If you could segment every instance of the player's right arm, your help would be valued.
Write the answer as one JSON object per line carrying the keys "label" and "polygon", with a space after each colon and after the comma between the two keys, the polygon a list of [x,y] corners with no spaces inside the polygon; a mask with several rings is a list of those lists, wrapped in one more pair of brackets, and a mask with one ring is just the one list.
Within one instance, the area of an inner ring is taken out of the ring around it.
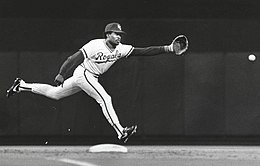
{"label": "player's right arm", "polygon": [[67,74],[70,71],[82,63],[84,59],[84,55],[83,54],[80,50],[78,51],[72,55],[67,58],[64,62],[60,68],[58,75],[56,76],[54,81],[58,86],[62,84],[63,84],[64,80],[64,78]]}

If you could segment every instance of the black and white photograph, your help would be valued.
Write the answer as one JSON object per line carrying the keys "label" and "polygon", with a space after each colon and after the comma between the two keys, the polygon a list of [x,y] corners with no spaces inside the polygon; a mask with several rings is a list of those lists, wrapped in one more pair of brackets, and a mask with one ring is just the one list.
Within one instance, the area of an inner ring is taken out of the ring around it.
{"label": "black and white photograph", "polygon": [[260,162],[260,12],[260,2],[256,0],[156,0],[113,0],[76,0],[72,1],[50,0],[21,1],[15,0],[0,0],[0,166],[176,166],[258,166]]}

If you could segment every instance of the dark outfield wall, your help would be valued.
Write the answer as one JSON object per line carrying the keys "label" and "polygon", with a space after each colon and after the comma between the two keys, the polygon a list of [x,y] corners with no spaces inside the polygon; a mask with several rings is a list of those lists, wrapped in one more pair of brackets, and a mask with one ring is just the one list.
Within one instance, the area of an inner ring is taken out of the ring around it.
{"label": "dark outfield wall", "polygon": [[[113,99],[114,106],[123,125],[139,124],[139,131],[133,139],[137,143],[144,143],[149,140],[157,141],[161,143],[187,140],[192,142],[195,138],[199,140],[214,140],[232,138],[241,138],[245,141],[260,135],[259,91],[260,83],[260,68],[259,61],[252,63],[247,60],[247,55],[252,52],[259,56],[260,30],[260,22],[255,20],[152,20],[134,19],[126,20],[118,20],[128,34],[123,41],[138,46],[145,46],[169,44],[174,37],[179,34],[186,34],[190,41],[189,52],[183,57],[178,57],[168,54],[152,57],[133,57],[119,61],[99,79]],[[52,84],[62,62],[71,54],[92,38],[101,37],[105,24],[113,20],[51,20],[44,19],[40,20],[26,19],[2,19],[0,29],[0,71],[1,75],[0,90],[0,139],[4,142],[19,143],[19,138],[23,138],[24,143],[33,142],[40,143],[51,138],[57,141],[52,144],[60,143],[60,140],[68,140],[67,143],[86,142],[91,139],[103,142],[106,137],[111,142],[116,142],[115,133],[106,121],[99,107],[95,101],[82,92],[59,101],[54,101],[44,97],[28,93],[24,93],[7,99],[5,95],[6,90],[17,75],[29,82],[40,82]]]}

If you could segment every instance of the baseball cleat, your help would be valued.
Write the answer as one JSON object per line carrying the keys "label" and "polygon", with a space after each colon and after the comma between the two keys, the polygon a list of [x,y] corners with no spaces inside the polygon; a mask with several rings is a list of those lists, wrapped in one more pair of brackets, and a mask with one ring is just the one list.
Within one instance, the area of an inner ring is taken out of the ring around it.
{"label": "baseball cleat", "polygon": [[136,125],[129,127],[125,127],[123,130],[123,134],[121,138],[119,139],[121,140],[125,143],[128,141],[129,137],[135,133],[136,133],[137,127],[137,125]]}
{"label": "baseball cleat", "polygon": [[20,92],[19,90],[19,86],[21,81],[21,78],[16,78],[12,86],[7,90],[7,94],[6,95],[8,98],[13,95]]}

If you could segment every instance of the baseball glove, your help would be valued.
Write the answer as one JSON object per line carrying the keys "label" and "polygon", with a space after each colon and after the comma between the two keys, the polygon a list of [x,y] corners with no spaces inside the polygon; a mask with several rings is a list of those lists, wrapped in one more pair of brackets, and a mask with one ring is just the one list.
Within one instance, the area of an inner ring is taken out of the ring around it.
{"label": "baseball glove", "polygon": [[177,55],[182,55],[188,48],[188,40],[186,36],[184,35],[180,35],[176,37],[173,41],[170,46],[173,52]]}

